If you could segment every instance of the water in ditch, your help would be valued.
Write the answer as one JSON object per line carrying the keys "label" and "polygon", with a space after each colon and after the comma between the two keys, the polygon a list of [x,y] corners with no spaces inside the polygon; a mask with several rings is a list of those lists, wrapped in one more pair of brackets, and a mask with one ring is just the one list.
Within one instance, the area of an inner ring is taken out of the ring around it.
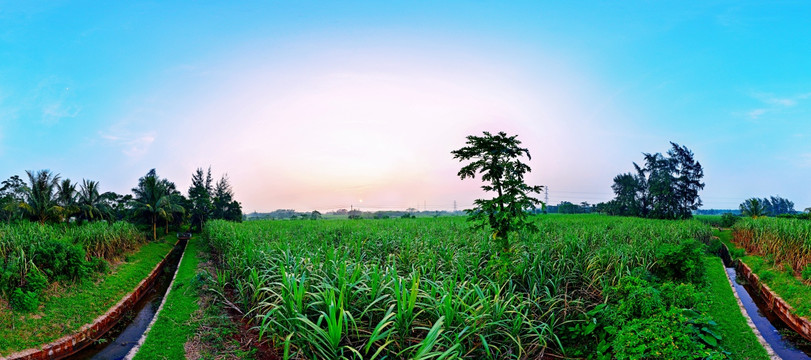
{"label": "water in ditch", "polygon": [[763,337],[770,345],[778,356],[785,360],[800,360],[811,359],[811,343],[789,328],[776,314],[769,310],[766,304],[749,284],[742,284],[737,281],[737,272],[735,268],[727,266],[726,271],[732,282],[748,315],[751,319]]}
{"label": "water in ditch", "polygon": [[170,284],[185,246],[185,240],[176,246],[170,255],[166,265],[152,287],[120,321],[109,331],[93,344],[67,358],[73,360],[83,360],[87,359],[98,360],[115,360],[124,359],[127,354],[137,343],[154,317]]}

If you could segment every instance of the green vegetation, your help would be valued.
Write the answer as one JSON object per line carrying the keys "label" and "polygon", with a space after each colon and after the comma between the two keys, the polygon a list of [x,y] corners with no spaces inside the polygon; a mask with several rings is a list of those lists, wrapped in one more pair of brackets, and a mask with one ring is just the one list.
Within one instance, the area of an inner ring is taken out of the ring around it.
{"label": "green vegetation", "polygon": [[811,319],[811,286],[804,283],[791,271],[786,271],[786,269],[763,257],[749,255],[740,258],[742,261],[750,267],[755,274],[759,276],[760,280],[785,301],[794,308],[795,314],[806,318]]}
{"label": "green vegetation", "polygon": [[[218,268],[216,282],[234,293],[234,301],[251,319],[264,339],[280,351],[294,358],[380,357],[505,358],[532,357],[551,352],[597,359],[669,356],[677,359],[724,358],[722,334],[708,315],[701,288],[704,282],[702,245],[690,239],[708,242],[711,230],[696,221],[665,221],[597,216],[562,216],[532,218],[538,233],[518,232],[508,261],[492,249],[488,230],[472,230],[462,218],[392,219],[381,221],[259,221],[237,224],[218,221],[208,222],[203,236],[212,248]],[[639,341],[646,338],[629,329],[665,331],[667,341]],[[682,271],[664,270],[664,263]]]}
{"label": "green vegetation", "polygon": [[705,187],[701,180],[703,176],[703,169],[700,163],[694,158],[694,154],[687,147],[671,142],[671,148],[664,157],[661,153],[650,154],[643,153],[645,161],[644,167],[634,163],[636,174],[628,173],[616,175],[612,188],[617,197],[600,207],[612,215],[634,216],[661,219],[683,219],[692,217],[691,212],[699,208],[702,204],[698,192]]}
{"label": "green vegetation", "polygon": [[739,205],[742,215],[751,217],[770,216],[793,215],[795,211],[793,202],[779,196],[772,196],[769,198],[749,198]]}
{"label": "green vegetation", "polygon": [[541,202],[530,195],[543,191],[543,186],[530,186],[524,183],[524,175],[531,171],[530,167],[519,160],[524,156],[531,159],[528,149],[520,147],[521,141],[517,140],[517,136],[507,136],[505,132],[500,132],[495,136],[485,131],[482,136],[468,136],[465,147],[452,151],[454,158],[460,161],[473,161],[459,169],[458,176],[462,179],[476,177],[477,173],[489,184],[480,187],[487,192],[495,192],[497,196],[491,199],[475,199],[474,208],[467,211],[469,221],[476,222],[478,230],[489,226],[492,231],[492,237],[498,241],[504,251],[510,250],[509,234],[516,231],[527,230],[536,230],[535,226],[528,218],[527,210],[534,210]]}
{"label": "green vegetation", "polygon": [[746,319],[741,312],[731,289],[722,260],[716,256],[705,257],[707,273],[707,288],[706,292],[708,309],[707,314],[718,323],[719,329],[723,336],[721,340],[721,345],[732,354],[732,358],[744,360],[769,359],[768,354],[758,341],[754,333],[748,325]]}
{"label": "green vegetation", "polygon": [[694,215],[693,218],[713,227],[728,228],[732,227],[736,223],[741,219],[741,217],[731,213],[725,213],[721,215]]}
{"label": "green vegetation", "polygon": [[188,242],[183,259],[178,267],[177,274],[171,291],[167,296],[162,310],[150,331],[146,340],[134,359],[182,359],[185,355],[184,344],[194,335],[198,324],[194,322],[192,316],[198,309],[198,289],[195,285],[197,269],[200,259],[198,254],[201,250],[198,237],[192,237]]}
{"label": "green vegetation", "polygon": [[[737,226],[732,231],[714,232],[728,246],[733,257],[741,260],[773,291],[795,309],[795,314],[811,319],[811,304],[808,300],[811,296],[811,286],[803,281],[793,270],[787,269],[785,265],[780,265],[772,255],[763,256],[750,254],[736,243],[739,235],[735,234]],[[803,220],[797,220],[764,218],[748,219],[741,222],[756,221],[776,221],[781,222],[794,221],[803,222]]]}
{"label": "green vegetation", "polygon": [[13,225],[0,225],[0,295],[9,301],[11,306],[19,310],[31,311],[35,309],[42,293],[50,284],[58,282],[67,284],[82,280],[92,272],[105,272],[109,267],[107,261],[112,260],[126,251],[133,250],[145,240],[132,224],[120,222],[112,224],[102,223],[94,223],[79,227],[74,226],[48,225],[23,221]]}
{"label": "green vegetation", "polygon": [[166,231],[168,234],[168,223],[178,214],[183,215],[186,211],[182,206],[178,205],[180,194],[175,188],[175,184],[166,179],[159,178],[154,168],[143,177],[139,179],[137,187],[132,189],[134,194],[133,209],[134,216],[145,219],[151,225],[152,239],[157,239],[157,225],[159,220],[165,220],[166,224]]}
{"label": "green vegetation", "polygon": [[71,285],[63,284],[53,285],[43,292],[43,300],[37,309],[32,314],[23,314],[0,307],[0,355],[7,355],[11,353],[40,345],[52,341],[77,330],[105,312],[125,295],[133,290],[138,283],[144,279],[160,260],[164,258],[172,248],[172,244],[160,242],[144,244],[139,251],[128,256],[128,261],[119,265],[108,275],[97,281],[82,281]]}
{"label": "green vegetation", "polygon": [[803,220],[772,218],[761,218],[753,219],[749,218],[738,222],[733,229],[733,239],[736,244],[744,248],[748,254],[759,255],[767,258],[777,265],[787,264],[798,276],[811,262],[811,222]]}

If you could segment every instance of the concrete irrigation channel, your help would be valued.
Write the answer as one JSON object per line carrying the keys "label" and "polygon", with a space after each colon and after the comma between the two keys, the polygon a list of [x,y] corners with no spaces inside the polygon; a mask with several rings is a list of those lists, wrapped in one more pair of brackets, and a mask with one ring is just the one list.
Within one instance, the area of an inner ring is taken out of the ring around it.
{"label": "concrete irrigation channel", "polygon": [[77,332],[36,348],[29,349],[12,354],[0,360],[46,360],[69,359],[73,360],[86,359],[123,359],[131,349],[135,347],[157,314],[161,302],[170,286],[187,243],[189,236],[179,234],[177,242],[172,250],[133,291],[123,297],[119,302],[90,324],[86,324]]}
{"label": "concrete irrigation channel", "polygon": [[728,248],[723,244],[720,254],[723,260],[730,283],[746,317],[751,327],[773,359],[796,360],[802,360],[811,359],[811,344],[806,338],[811,337],[811,333],[808,320],[795,315],[791,312],[791,308],[765,285],[761,283],[757,276],[741,261],[731,259]]}

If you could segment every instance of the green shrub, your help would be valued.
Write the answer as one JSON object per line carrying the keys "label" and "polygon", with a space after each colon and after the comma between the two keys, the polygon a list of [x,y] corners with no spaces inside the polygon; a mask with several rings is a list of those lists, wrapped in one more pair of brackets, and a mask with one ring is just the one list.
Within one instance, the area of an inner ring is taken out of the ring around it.
{"label": "green shrub", "polygon": [[664,279],[677,281],[678,282],[683,281],[695,283],[703,282],[705,271],[703,258],[704,250],[704,245],[693,239],[683,241],[678,244],[664,244],[656,250],[657,263],[654,269],[654,273]]}
{"label": "green shrub", "polygon": [[724,228],[731,228],[736,222],[740,220],[741,217],[735,215],[731,213],[724,213],[721,217],[720,226]]}
{"label": "green shrub", "polygon": [[39,304],[38,298],[36,293],[29,291],[24,291],[20,288],[16,288],[12,294],[10,301],[11,307],[16,310],[29,312],[36,310]]}
{"label": "green shrub", "polygon": [[715,255],[719,254],[723,244],[720,239],[714,238],[712,238],[707,245],[706,250],[708,254]]}
{"label": "green shrub", "polygon": [[708,342],[714,342],[715,346],[709,345],[703,341],[694,325],[695,321],[689,317],[680,309],[673,308],[665,312],[659,313],[649,317],[633,319],[624,325],[612,343],[616,359],[682,359],[686,360],[703,359],[726,359],[725,353],[717,349],[717,338],[712,335],[708,335]]}
{"label": "green shrub", "polygon": [[660,311],[663,304],[658,290],[651,286],[649,282],[637,277],[629,276],[620,280],[619,285],[610,291],[617,303],[617,314],[621,317],[625,319],[644,317],[648,317]]}
{"label": "green shrub", "polygon": [[676,284],[671,282],[666,282],[660,286],[660,293],[663,303],[666,307],[673,307],[681,309],[695,309],[704,304],[702,297],[702,293],[698,291],[693,284],[687,283]]}
{"label": "green shrub", "polygon": [[810,280],[811,280],[811,265],[807,265],[802,271],[802,279],[807,281]]}
{"label": "green shrub", "polygon": [[48,286],[48,281],[44,274],[36,268],[32,268],[26,275],[25,284],[22,288],[23,291],[32,292],[38,294]]}
{"label": "green shrub", "polygon": [[89,268],[94,272],[102,274],[109,272],[110,267],[108,262],[101,258],[97,257],[92,257],[88,264]]}
{"label": "green shrub", "polygon": [[83,278],[88,273],[88,267],[85,261],[85,253],[81,246],[66,243],[62,241],[48,241],[43,243],[35,249],[34,262],[41,269],[53,280],[75,280]]}

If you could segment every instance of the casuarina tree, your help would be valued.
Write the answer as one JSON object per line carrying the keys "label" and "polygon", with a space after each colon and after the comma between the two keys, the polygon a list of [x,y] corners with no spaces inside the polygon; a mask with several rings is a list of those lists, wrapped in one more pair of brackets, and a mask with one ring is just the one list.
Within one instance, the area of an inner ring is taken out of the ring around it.
{"label": "casuarina tree", "polygon": [[531,195],[538,194],[543,190],[543,186],[529,186],[524,181],[524,176],[531,171],[530,167],[520,160],[526,155],[527,161],[531,159],[528,149],[520,147],[521,143],[516,135],[510,136],[503,132],[494,135],[485,131],[482,136],[467,136],[467,146],[451,152],[460,162],[472,161],[462,167],[458,174],[461,179],[474,178],[478,175],[487,183],[480,188],[489,193],[494,193],[495,197],[488,199],[478,199],[474,201],[474,208],[466,210],[469,220],[477,223],[476,228],[483,228],[489,225],[493,232],[492,237],[499,242],[503,250],[510,251],[509,233],[523,229],[534,230],[538,228],[528,219],[528,211],[544,203]]}

